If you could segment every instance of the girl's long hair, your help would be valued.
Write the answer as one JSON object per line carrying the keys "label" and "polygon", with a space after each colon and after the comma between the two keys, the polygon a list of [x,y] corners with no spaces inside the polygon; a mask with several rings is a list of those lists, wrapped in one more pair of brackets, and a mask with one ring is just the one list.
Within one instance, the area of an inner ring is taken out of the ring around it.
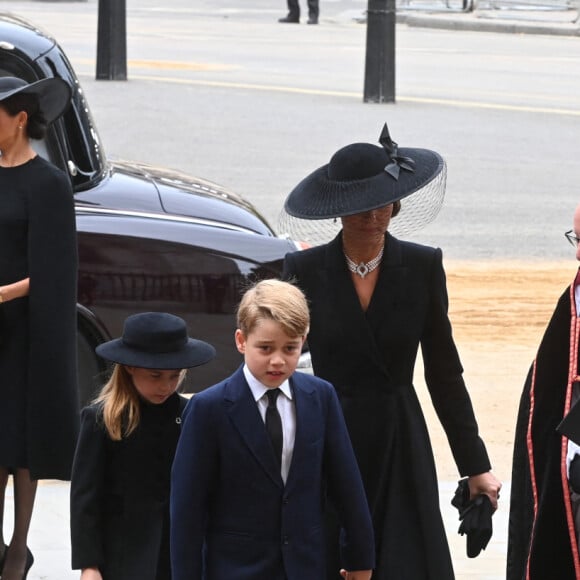
{"label": "girl's long hair", "polygon": [[114,441],[119,441],[133,432],[139,424],[140,416],[139,396],[133,384],[132,378],[125,367],[120,364],[115,364],[110,378],[94,402],[102,404],[102,418],[109,437]]}
{"label": "girl's long hair", "polygon": [[[114,441],[119,441],[124,437],[128,437],[138,426],[140,419],[140,397],[133,383],[133,379],[124,365],[115,363],[111,376],[94,402],[102,405],[102,417],[105,428],[110,438]],[[186,369],[182,369],[178,383],[181,385],[186,375]]]}

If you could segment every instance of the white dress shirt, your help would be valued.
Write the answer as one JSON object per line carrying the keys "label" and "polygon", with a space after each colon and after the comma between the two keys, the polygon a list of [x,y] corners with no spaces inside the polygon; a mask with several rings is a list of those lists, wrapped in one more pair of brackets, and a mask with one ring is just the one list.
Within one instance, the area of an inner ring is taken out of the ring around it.
{"label": "white dress shirt", "polygon": [[[282,393],[277,398],[276,405],[281,418],[283,435],[283,444],[281,464],[281,475],[285,484],[286,482],[291,463],[295,439],[296,427],[296,416],[295,407],[288,379],[278,387]],[[268,404],[267,393],[270,389],[257,380],[252,374],[245,364],[243,368],[244,375],[249,386],[262,418],[265,423],[266,411]]]}

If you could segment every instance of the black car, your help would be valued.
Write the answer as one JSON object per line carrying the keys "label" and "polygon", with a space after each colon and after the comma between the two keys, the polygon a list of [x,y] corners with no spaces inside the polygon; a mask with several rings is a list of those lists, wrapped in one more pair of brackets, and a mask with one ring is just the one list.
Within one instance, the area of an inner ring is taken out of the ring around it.
{"label": "black car", "polygon": [[195,370],[195,382],[185,383],[186,391],[199,390],[222,379],[240,364],[241,358],[234,346],[235,308],[241,292],[255,279],[279,276],[284,254],[297,248],[292,241],[276,237],[274,231],[248,202],[212,183],[176,172],[135,163],[107,161],[79,81],[65,54],[54,39],[30,23],[13,15],[0,13],[0,76],[18,76],[30,82],[49,77],[61,77],[73,88],[72,107],[54,124],[43,142],[33,142],[38,152],[69,174],[75,195],[80,264],[78,290],[79,385],[82,404],[86,403],[103,380],[104,364],[94,355],[94,347],[101,342],[120,335],[125,317],[138,311],[167,311],[186,318],[191,335],[210,342],[217,348],[218,356],[214,362]]}

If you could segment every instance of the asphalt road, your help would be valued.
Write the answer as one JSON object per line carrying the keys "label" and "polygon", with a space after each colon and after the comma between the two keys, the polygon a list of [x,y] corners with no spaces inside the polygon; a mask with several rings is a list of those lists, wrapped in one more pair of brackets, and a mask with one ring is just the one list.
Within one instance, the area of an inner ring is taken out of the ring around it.
{"label": "asphalt road", "polygon": [[303,176],[324,163],[337,148],[354,141],[375,141],[385,120],[400,146],[423,146],[438,150],[449,163],[446,203],[435,223],[413,236],[416,240],[442,246],[448,258],[564,259],[573,256],[563,236],[580,195],[579,135],[580,95],[580,39],[567,37],[513,35],[397,27],[397,104],[366,104],[362,103],[366,27],[352,18],[361,14],[366,4],[358,0],[322,1],[320,26],[280,25],[275,20],[286,11],[282,0],[216,0],[127,0],[128,58],[129,82],[94,81],[97,29],[97,0],[85,2],[0,2],[0,9],[7,7],[30,18],[57,36],[80,75],[108,154],[182,169],[230,187],[252,201],[273,224],[287,193]]}

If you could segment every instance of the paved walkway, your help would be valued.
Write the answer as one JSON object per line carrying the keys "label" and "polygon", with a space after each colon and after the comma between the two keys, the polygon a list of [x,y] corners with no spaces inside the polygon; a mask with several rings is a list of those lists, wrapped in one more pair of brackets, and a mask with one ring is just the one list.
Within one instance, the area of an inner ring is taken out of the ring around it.
{"label": "paved walkway", "polygon": [[[69,495],[69,484],[61,482],[45,481],[39,486],[36,507],[32,523],[29,544],[35,556],[35,563],[28,576],[28,580],[71,580],[79,577],[79,573],[70,571]],[[441,506],[453,557],[457,580],[502,580],[505,576],[504,572],[507,537],[507,515],[509,510],[507,502],[503,498],[509,498],[509,483],[502,488],[502,506],[494,517],[494,533],[491,541],[486,550],[475,559],[467,559],[465,537],[459,536],[457,532],[459,524],[456,510],[449,505],[456,486],[455,482],[442,482],[440,486]],[[12,490],[10,486],[7,493],[5,534],[8,539],[10,534],[12,517]]]}

